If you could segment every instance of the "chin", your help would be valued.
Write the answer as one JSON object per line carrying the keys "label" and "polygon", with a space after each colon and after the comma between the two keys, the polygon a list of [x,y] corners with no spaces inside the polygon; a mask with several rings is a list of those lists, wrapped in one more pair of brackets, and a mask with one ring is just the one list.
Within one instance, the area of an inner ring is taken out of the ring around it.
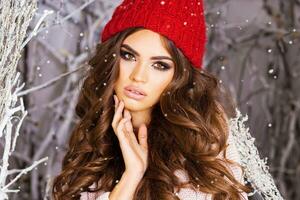
{"label": "chin", "polygon": [[130,99],[124,98],[123,100],[126,108],[131,110],[135,110],[140,107],[144,105],[145,104],[140,101],[138,101]]}
{"label": "chin", "polygon": [[136,101],[138,100],[124,98],[123,101],[124,99],[125,108],[131,111],[139,111],[147,109],[144,102],[142,101]]}

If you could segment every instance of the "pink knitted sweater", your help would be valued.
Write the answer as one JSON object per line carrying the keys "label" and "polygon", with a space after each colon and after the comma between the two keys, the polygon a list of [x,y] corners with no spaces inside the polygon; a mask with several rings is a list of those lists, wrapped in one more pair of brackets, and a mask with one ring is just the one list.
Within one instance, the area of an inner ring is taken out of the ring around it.
{"label": "pink knitted sweater", "polygon": [[[181,188],[178,193],[174,193],[182,200],[211,200],[211,194],[208,194],[200,191],[196,191],[190,188]],[[103,192],[105,191],[100,191],[102,192],[94,193],[83,192],[82,191],[80,200],[109,200],[108,196],[109,196],[110,192],[109,191]],[[236,162],[240,163],[240,158],[235,145],[232,141],[232,137],[229,133],[228,142],[229,146],[228,147],[226,153],[227,158]],[[239,182],[243,183],[243,175],[241,170],[238,166],[229,165],[229,168],[235,177]],[[188,177],[185,171],[180,170],[176,170],[178,171],[175,171],[175,175],[182,181],[187,181]],[[248,200],[247,194],[244,192],[240,194],[243,196],[245,200]],[[94,184],[89,187],[95,187],[95,182]]]}

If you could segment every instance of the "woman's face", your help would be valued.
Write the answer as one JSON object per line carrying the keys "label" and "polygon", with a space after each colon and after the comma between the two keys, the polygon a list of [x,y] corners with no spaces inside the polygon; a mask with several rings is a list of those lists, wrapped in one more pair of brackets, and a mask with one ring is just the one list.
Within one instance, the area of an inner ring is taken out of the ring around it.
{"label": "woman's face", "polygon": [[[127,109],[131,111],[145,111],[151,109],[159,100],[160,96],[166,87],[171,82],[175,68],[175,64],[171,56],[164,47],[159,34],[147,29],[143,29],[130,35],[124,40],[120,49],[120,54],[121,58],[120,63],[120,73],[114,89],[119,100],[123,100]],[[126,94],[125,86],[135,86],[142,90],[142,91],[147,94],[140,99],[136,99],[127,95]]]}

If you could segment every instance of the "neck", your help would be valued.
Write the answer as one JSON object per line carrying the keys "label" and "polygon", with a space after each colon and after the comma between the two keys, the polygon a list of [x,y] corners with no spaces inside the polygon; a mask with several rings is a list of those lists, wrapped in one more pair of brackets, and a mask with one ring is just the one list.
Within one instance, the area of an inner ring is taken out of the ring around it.
{"label": "neck", "polygon": [[129,110],[130,113],[132,117],[131,121],[132,119],[133,130],[136,136],[137,136],[138,131],[140,126],[143,124],[146,124],[144,125],[148,126],[151,120],[150,113],[149,111],[133,111]]}

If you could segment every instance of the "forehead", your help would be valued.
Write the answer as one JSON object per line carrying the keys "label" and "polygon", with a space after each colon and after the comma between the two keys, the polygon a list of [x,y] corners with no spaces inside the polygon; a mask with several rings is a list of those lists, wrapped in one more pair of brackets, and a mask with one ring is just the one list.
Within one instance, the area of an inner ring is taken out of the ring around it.
{"label": "forehead", "polygon": [[147,29],[143,29],[129,35],[123,42],[123,44],[127,44],[142,55],[161,56],[170,56],[170,55],[164,45],[161,35],[157,33]]}

